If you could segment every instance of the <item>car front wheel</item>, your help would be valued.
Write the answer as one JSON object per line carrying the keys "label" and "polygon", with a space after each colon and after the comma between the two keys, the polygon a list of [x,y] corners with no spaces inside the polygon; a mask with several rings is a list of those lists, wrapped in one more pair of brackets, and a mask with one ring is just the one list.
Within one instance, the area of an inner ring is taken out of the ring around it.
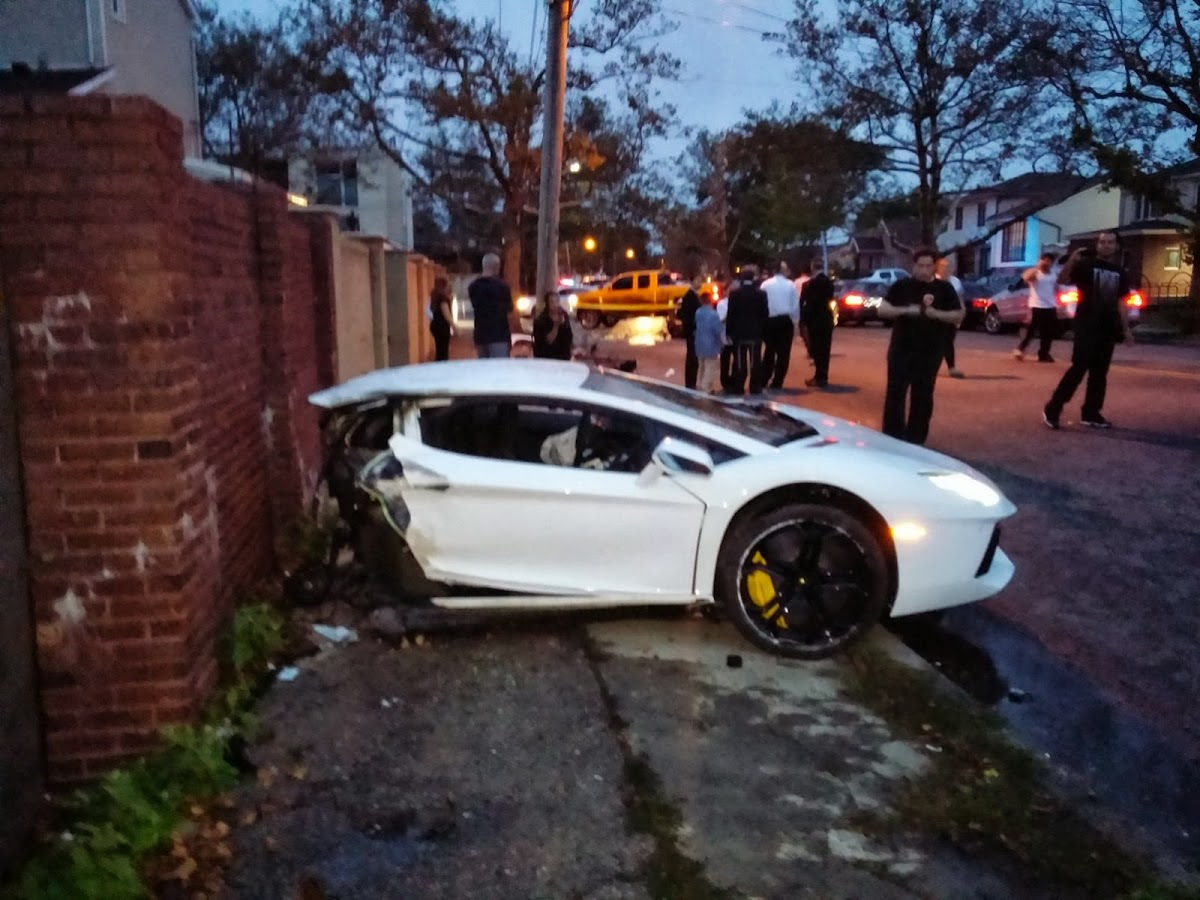
{"label": "car front wheel", "polygon": [[717,599],[745,638],[761,649],[788,658],[815,659],[837,654],[861,638],[881,618],[887,599],[887,569],[884,553],[870,529],[856,517],[837,507],[794,502],[736,523],[726,537],[719,556],[715,583]]}
{"label": "car front wheel", "polygon": [[1004,330],[1004,324],[1001,318],[997,307],[991,305],[986,311],[984,318],[984,328],[988,334],[998,335]]}

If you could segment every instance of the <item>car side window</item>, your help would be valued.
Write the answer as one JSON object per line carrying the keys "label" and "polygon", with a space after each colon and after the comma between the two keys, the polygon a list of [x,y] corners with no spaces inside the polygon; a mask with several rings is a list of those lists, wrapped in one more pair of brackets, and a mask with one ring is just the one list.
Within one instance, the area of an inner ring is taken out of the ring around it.
{"label": "car side window", "polygon": [[630,290],[633,286],[633,281],[632,276],[626,276],[616,279],[611,286],[611,290],[617,291],[620,290]]}
{"label": "car side window", "polygon": [[637,278],[637,287],[640,289],[644,289],[650,286],[650,275],[639,275]]}
{"label": "car side window", "polygon": [[651,427],[651,439],[655,447],[667,437],[695,445],[707,451],[716,466],[744,457],[744,453],[714,440],[691,432],[661,423],[655,422]]}
{"label": "car side window", "polygon": [[675,283],[670,273],[658,273],[656,277],[658,286],[669,286]]}
{"label": "car side window", "polygon": [[645,420],[605,410],[549,400],[472,400],[425,405],[420,412],[421,439],[427,446],[453,453],[523,463],[552,465],[604,471],[639,472],[650,462],[652,447]]}

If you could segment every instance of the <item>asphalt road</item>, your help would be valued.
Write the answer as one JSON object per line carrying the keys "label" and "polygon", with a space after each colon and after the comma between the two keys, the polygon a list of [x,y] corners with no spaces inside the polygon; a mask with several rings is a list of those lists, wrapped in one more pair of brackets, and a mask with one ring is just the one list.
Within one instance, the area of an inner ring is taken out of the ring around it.
{"label": "asphalt road", "polygon": [[[1011,355],[1016,338],[964,332],[958,336],[958,364],[966,379],[938,378],[929,446],[967,461],[994,478],[1021,510],[1006,524],[1003,546],[1016,563],[1018,572],[1008,589],[985,605],[993,613],[1019,624],[1057,656],[1082,673],[1125,710],[1149,724],[1189,758],[1200,761],[1200,718],[1194,711],[1200,688],[1200,574],[1200,346],[1138,345],[1117,347],[1104,413],[1117,426],[1104,433],[1078,424],[1082,389],[1063,415],[1064,429],[1053,433],[1041,421],[1041,410],[1070,359],[1070,341],[1055,344],[1056,363],[1018,362]],[[817,409],[879,428],[885,382],[885,354],[890,332],[878,326],[839,328],[834,338],[829,391],[806,389],[802,381],[812,373],[802,346],[797,342],[781,402]],[[639,374],[682,382],[683,345],[678,341],[631,350],[639,359]]]}

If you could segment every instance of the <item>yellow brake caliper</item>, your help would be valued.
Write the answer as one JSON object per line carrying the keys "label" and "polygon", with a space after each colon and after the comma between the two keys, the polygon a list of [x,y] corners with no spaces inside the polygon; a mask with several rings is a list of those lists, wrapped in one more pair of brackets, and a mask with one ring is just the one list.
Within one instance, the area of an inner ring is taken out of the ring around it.
{"label": "yellow brake caliper", "polygon": [[[773,619],[780,628],[787,628],[785,617],[780,613],[781,607],[776,601],[777,591],[773,580],[767,572],[760,569],[749,573],[746,577],[746,588],[752,602],[761,610],[763,618],[769,621]],[[767,561],[760,551],[755,551],[750,563],[765,566]]]}

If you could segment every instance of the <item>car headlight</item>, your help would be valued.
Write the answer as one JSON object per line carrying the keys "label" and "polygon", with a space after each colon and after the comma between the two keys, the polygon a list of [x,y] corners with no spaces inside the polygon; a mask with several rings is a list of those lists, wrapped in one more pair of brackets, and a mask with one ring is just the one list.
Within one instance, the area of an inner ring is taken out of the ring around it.
{"label": "car headlight", "polygon": [[984,482],[966,473],[924,473],[936,487],[955,494],[965,500],[978,503],[986,507],[993,507],[999,504],[1002,498],[999,492]]}
{"label": "car headlight", "polygon": [[532,296],[519,296],[516,302],[517,311],[522,315],[527,315],[532,312],[536,299]]}
{"label": "car headlight", "polygon": [[578,295],[574,293],[566,295],[566,305],[569,311],[574,311],[577,305],[578,299]]}

